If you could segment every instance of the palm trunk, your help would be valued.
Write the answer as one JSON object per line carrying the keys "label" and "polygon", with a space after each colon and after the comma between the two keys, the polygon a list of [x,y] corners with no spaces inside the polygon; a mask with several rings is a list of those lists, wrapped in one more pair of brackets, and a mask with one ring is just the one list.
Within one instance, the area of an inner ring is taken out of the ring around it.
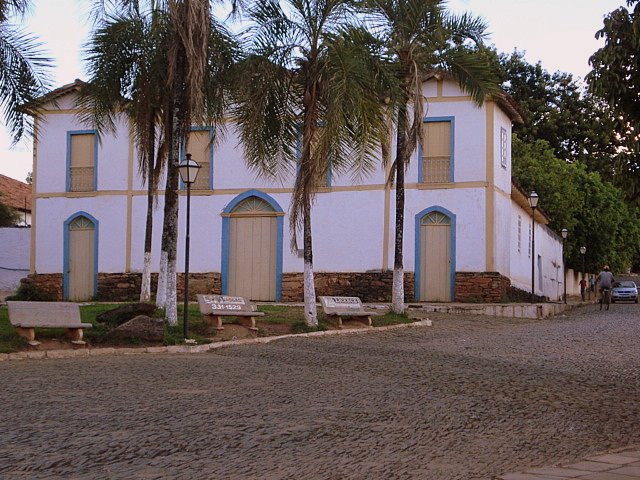
{"label": "palm trunk", "polygon": [[162,246],[162,253],[166,255],[167,260],[165,298],[165,318],[168,324],[172,326],[177,325],[177,277],[176,273],[179,201],[178,191],[179,187],[179,161],[180,145],[183,138],[183,111],[184,89],[182,82],[185,68],[183,55],[178,54],[172,94],[171,130],[169,134],[170,147],[165,195],[164,216]]}
{"label": "palm trunk", "polygon": [[405,196],[404,179],[406,160],[405,158],[407,127],[406,107],[400,107],[398,114],[398,120],[396,150],[396,212],[394,262],[393,280],[392,289],[392,311],[399,314],[403,313],[405,308],[404,299],[403,243],[404,213]]}
{"label": "palm trunk", "polygon": [[314,283],[313,262],[312,237],[311,220],[311,210],[309,197],[307,197],[304,202],[303,234],[304,238],[304,290],[305,320],[307,325],[313,327],[318,327],[315,287]]}
{"label": "palm trunk", "polygon": [[[167,252],[163,248],[161,252],[159,270],[156,294],[156,304],[157,308],[165,308],[166,304],[166,293],[167,277],[168,259]],[[163,235],[162,244],[164,245],[165,241],[164,240],[164,227],[163,230]]]}
{"label": "palm trunk", "polygon": [[149,133],[151,137],[150,146],[150,154],[147,160],[148,165],[147,174],[147,208],[145,234],[144,255],[144,263],[142,275],[140,298],[140,302],[150,302],[151,298],[151,271],[152,249],[153,216],[154,198],[156,192],[155,163],[153,160],[155,157],[155,125],[152,121]]}

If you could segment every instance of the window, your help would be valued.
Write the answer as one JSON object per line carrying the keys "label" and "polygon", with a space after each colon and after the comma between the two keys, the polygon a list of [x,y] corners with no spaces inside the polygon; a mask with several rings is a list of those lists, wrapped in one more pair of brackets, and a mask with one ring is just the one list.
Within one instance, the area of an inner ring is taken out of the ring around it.
{"label": "window", "polygon": [[529,227],[529,232],[528,251],[528,255],[529,259],[531,257],[532,249],[532,229],[530,224]]}
{"label": "window", "polygon": [[423,136],[424,142],[422,150],[422,168],[420,181],[426,183],[444,183],[453,181],[452,174],[452,120],[427,120],[423,125]]}
{"label": "window", "polygon": [[500,132],[500,148],[501,166],[506,169],[508,164],[507,135],[507,130],[503,127],[501,127]]}
{"label": "window", "polygon": [[522,231],[521,233],[522,227],[522,218],[519,214],[518,216],[517,231],[517,252],[521,254],[521,237]]}
{"label": "window", "polygon": [[212,188],[211,181],[212,140],[213,136],[213,131],[209,128],[194,128],[189,134],[184,151],[183,157],[188,153],[192,154],[192,159],[196,161],[201,167],[195,182],[191,186],[191,190],[207,190]]}
{"label": "window", "polygon": [[68,150],[67,155],[68,160],[67,191],[74,192],[87,192],[96,190],[96,177],[95,173],[96,155],[96,143],[95,132],[69,132],[68,137]]}

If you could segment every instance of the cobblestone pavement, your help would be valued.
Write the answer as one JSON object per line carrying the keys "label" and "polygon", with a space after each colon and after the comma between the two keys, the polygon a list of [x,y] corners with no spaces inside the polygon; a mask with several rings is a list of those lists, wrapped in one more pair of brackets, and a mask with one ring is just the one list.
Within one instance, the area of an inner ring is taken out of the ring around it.
{"label": "cobblestone pavement", "polygon": [[244,346],[195,355],[153,355],[10,361],[0,363],[0,479],[9,479],[398,479],[459,480],[490,479],[509,472],[576,462],[590,455],[640,443],[640,311],[637,305],[616,304],[603,315],[590,305],[562,317],[540,321],[430,314],[435,326],[358,335],[283,340],[265,345]]}

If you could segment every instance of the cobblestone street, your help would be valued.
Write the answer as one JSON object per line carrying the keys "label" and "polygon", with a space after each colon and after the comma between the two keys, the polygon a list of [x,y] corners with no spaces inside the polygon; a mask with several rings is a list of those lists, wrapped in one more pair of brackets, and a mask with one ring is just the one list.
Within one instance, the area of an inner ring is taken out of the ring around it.
{"label": "cobblestone street", "polygon": [[151,479],[158,478],[211,479],[489,479],[506,472],[577,461],[586,456],[640,442],[640,311],[637,304],[616,304],[602,314],[591,305],[561,317],[539,321],[429,314],[434,326],[355,335],[283,340],[265,345],[235,347],[204,354],[124,356],[8,361],[0,363],[1,398],[0,479]]}

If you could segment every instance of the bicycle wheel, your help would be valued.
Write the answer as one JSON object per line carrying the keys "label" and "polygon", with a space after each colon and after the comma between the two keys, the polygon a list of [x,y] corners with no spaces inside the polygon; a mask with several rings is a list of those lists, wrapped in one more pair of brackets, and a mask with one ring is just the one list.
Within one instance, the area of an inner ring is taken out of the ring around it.
{"label": "bicycle wheel", "polygon": [[607,290],[605,297],[605,306],[606,310],[609,310],[611,298],[610,296],[610,292],[608,291]]}

